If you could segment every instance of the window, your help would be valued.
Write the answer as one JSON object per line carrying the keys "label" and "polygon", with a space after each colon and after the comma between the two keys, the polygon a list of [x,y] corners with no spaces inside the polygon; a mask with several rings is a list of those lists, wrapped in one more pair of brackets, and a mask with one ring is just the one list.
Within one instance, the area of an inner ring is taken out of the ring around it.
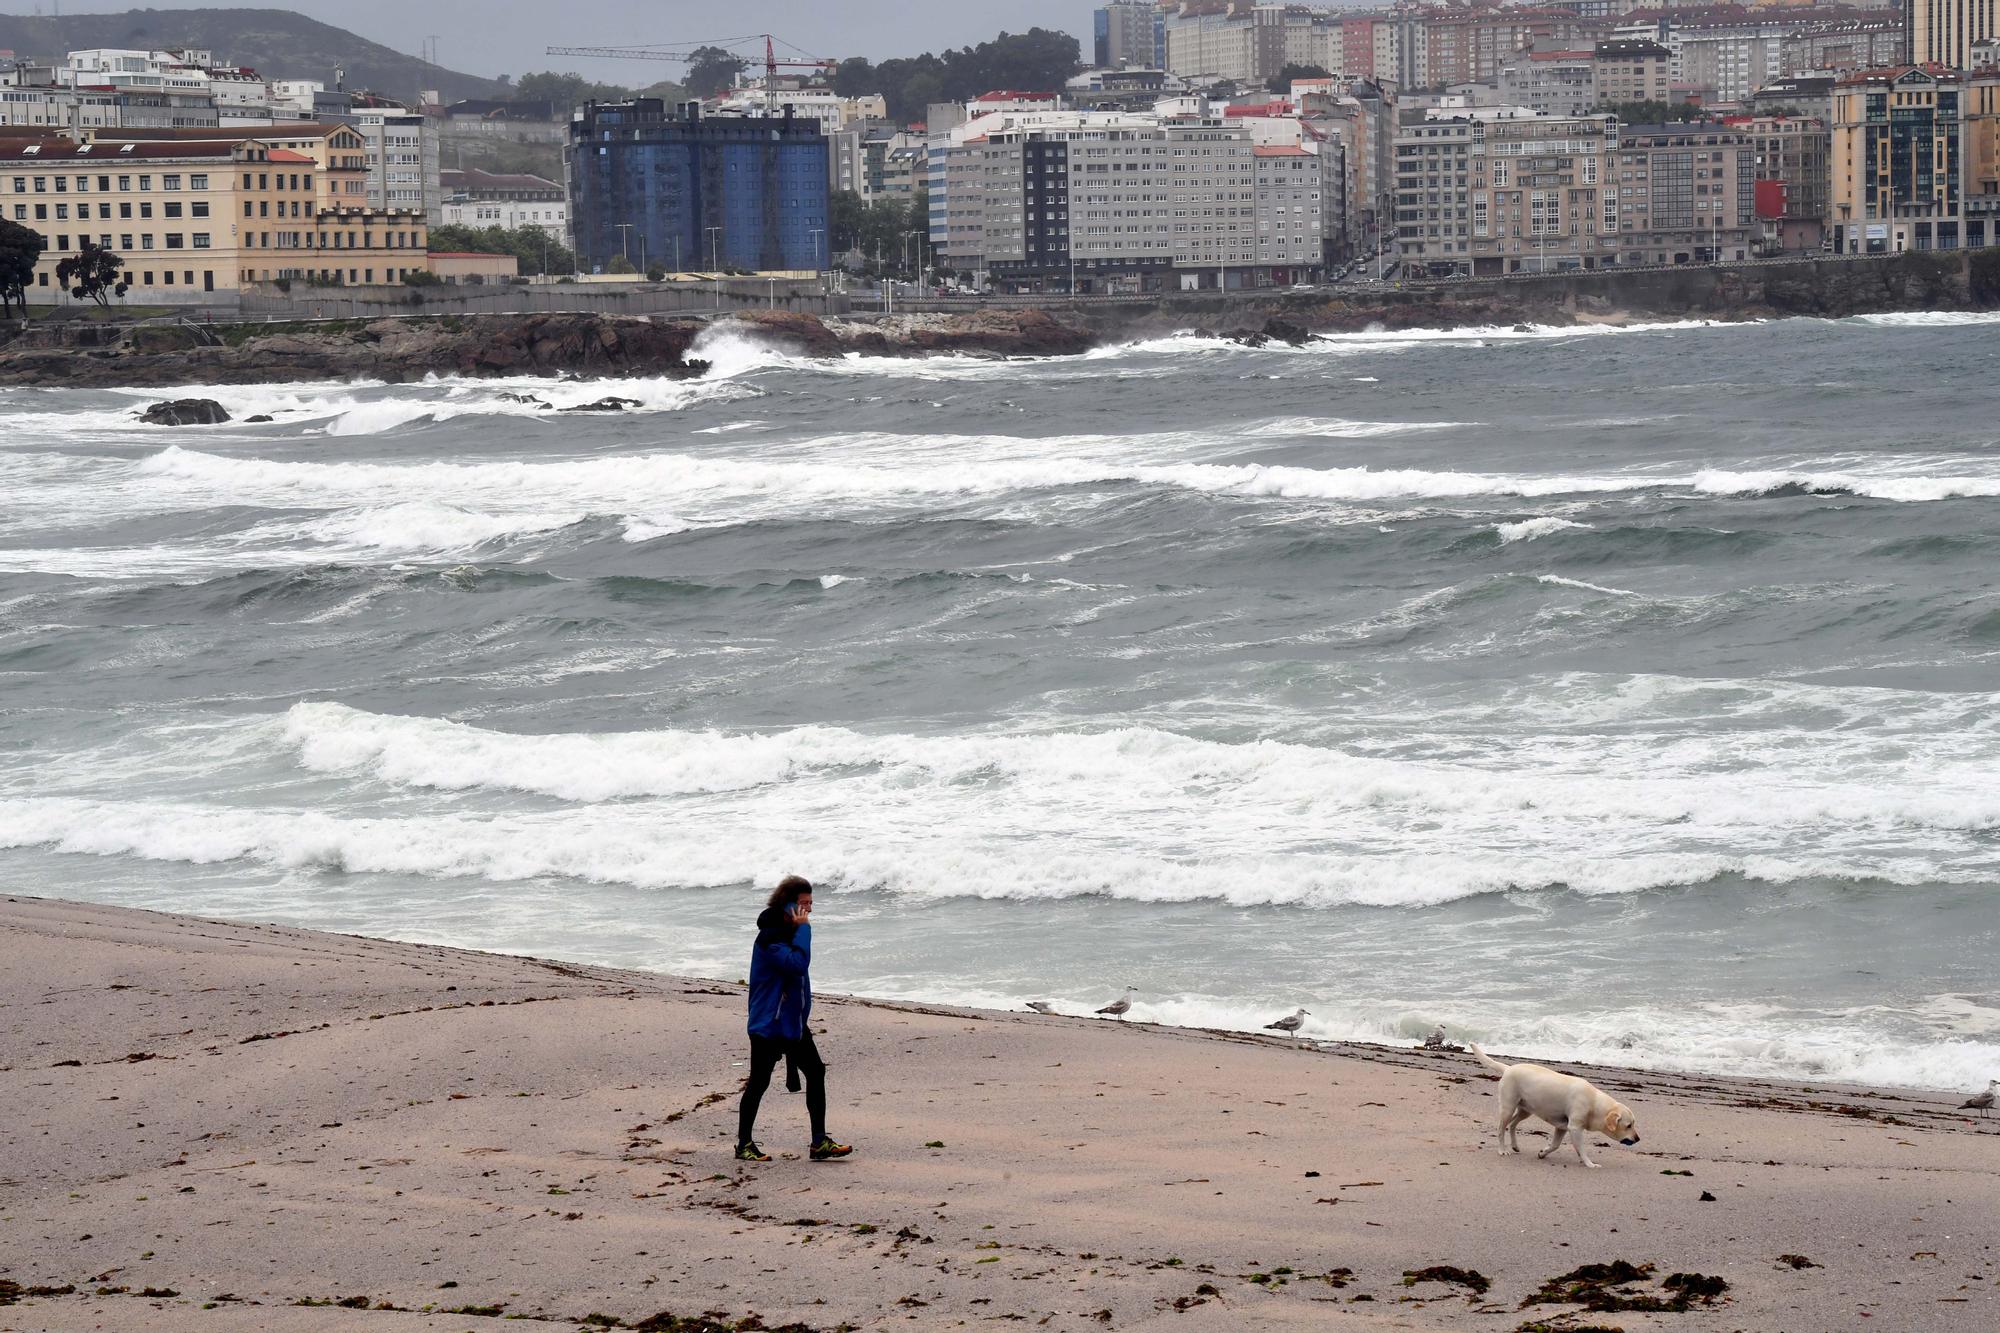
{"label": "window", "polygon": [[164,216],[170,218],[180,218],[183,214],[183,206],[179,201],[164,203],[163,208]]}
{"label": "window", "polygon": [[118,183],[118,189],[121,191],[129,191],[131,188],[131,177],[128,175],[121,175],[117,177]]}
{"label": "window", "polygon": [[197,201],[190,204],[190,216],[197,218],[206,218],[210,216],[210,204],[205,201]]}
{"label": "window", "polygon": [[152,190],[152,177],[149,175],[140,175],[138,178],[138,187],[142,192]]}
{"label": "window", "polygon": [[211,248],[211,233],[194,233],[193,238],[193,248],[200,249]]}
{"label": "window", "polygon": [[192,190],[208,190],[209,186],[209,176],[205,173],[194,173],[189,176],[189,185]]}
{"label": "window", "polygon": [[148,201],[142,201],[139,206],[140,213],[140,217],[144,219],[149,219],[153,217],[153,204]]}
{"label": "window", "polygon": [[162,175],[162,189],[169,191],[177,191],[181,189],[182,176],[177,173]]}
{"label": "window", "polygon": [[165,237],[165,248],[170,249],[184,248],[184,233],[167,233]]}
{"label": "window", "polygon": [[133,249],[133,239],[132,234],[121,234],[120,239],[120,249],[127,250]]}

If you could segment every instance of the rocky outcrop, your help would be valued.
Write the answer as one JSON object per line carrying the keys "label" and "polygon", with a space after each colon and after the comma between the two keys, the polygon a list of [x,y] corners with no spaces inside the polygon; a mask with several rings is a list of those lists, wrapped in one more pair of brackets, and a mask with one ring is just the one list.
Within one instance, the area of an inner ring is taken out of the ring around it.
{"label": "rocky outcrop", "polygon": [[222,405],[210,399],[181,399],[151,404],[140,416],[145,424],[169,426],[210,425],[227,423],[232,419]]}
{"label": "rocky outcrop", "polygon": [[0,347],[0,385],[59,381],[77,387],[272,382],[306,379],[374,379],[401,381],[437,375],[494,376],[569,372],[584,376],[694,376],[707,368],[684,355],[704,326],[701,321],[573,314],[389,319],[274,325],[252,323],[129,327],[114,347],[85,352],[67,338],[52,345],[21,337]]}

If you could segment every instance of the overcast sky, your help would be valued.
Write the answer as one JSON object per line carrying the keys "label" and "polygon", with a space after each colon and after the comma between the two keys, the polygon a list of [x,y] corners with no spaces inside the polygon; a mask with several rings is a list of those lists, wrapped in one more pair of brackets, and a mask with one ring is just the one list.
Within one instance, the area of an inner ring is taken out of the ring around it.
{"label": "overcast sky", "polygon": [[[607,81],[637,85],[679,75],[682,67],[661,63],[551,58],[543,53],[548,45],[697,44],[766,30],[817,57],[840,59],[860,54],[873,60],[977,43],[1005,30],[1019,32],[1038,25],[1076,34],[1088,60],[1092,0],[738,0],[533,0],[295,0],[295,4],[230,5],[212,0],[146,0],[141,7],[156,9],[233,7],[290,8],[413,55],[421,54],[424,36],[436,34],[438,63],[469,73],[494,76],[565,66]],[[122,12],[136,5],[95,0],[61,0],[62,13]],[[51,12],[52,0],[0,0],[0,8],[11,13]]]}

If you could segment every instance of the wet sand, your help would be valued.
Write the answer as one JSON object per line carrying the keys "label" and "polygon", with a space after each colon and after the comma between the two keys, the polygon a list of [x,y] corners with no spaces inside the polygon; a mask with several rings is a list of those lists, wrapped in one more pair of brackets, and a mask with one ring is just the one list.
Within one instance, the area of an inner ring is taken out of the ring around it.
{"label": "wet sand", "polygon": [[[1636,1150],[1590,1140],[1601,1170],[1494,1151],[1495,1082],[1466,1055],[1350,1045],[1295,1050],[1283,1039],[819,997],[814,1019],[830,1068],[830,1128],[859,1149],[846,1163],[806,1162],[803,1100],[773,1086],[758,1131],[774,1163],[743,1167],[729,1157],[746,1046],[738,985],[13,896],[0,903],[0,1329],[471,1329],[510,1326],[713,1328],[1398,1329],[1970,1330],[2000,1327],[2000,1124],[1955,1113],[1962,1096],[1577,1068],[1636,1110],[1643,1140]],[[1523,1304],[1579,1266],[1621,1262],[1650,1270],[1598,1302],[1686,1307],[1592,1311],[1575,1299]],[[1404,1279],[1435,1267],[1460,1270],[1458,1281]]]}

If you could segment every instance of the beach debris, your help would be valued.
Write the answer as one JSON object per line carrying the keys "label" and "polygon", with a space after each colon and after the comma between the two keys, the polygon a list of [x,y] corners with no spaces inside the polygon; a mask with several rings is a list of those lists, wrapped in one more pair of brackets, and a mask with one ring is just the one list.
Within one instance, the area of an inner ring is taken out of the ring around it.
{"label": "beach debris", "polygon": [[1030,1010],[1039,1014],[1053,1016],[1056,1012],[1051,1002],[1037,1000],[1027,1002],[1026,1007]]}
{"label": "beach debris", "polygon": [[1699,1194],[1698,1201],[1707,1202],[1711,1202],[1718,1201],[1716,1196],[1705,1190]]}
{"label": "beach debris", "polygon": [[940,1149],[946,1146],[944,1142],[940,1140],[925,1141],[924,1147],[932,1149]]}
{"label": "beach debris", "polygon": [[1798,1270],[1823,1267],[1802,1254],[1784,1254],[1777,1257],[1776,1263]]}
{"label": "beach debris", "polygon": [[1265,1029],[1283,1032],[1291,1036],[1295,1047],[1299,1044],[1298,1034],[1309,1011],[1300,1007],[1292,1014],[1278,1019],[1271,1023],[1265,1025]]}
{"label": "beach debris", "polygon": [[1403,1274],[1403,1286],[1413,1287],[1422,1281],[1463,1286],[1469,1289],[1475,1298],[1490,1289],[1491,1281],[1478,1271],[1447,1265],[1435,1265],[1417,1270],[1405,1270]]}
{"label": "beach debris", "polygon": [[1957,1110],[1977,1110],[1982,1118],[1987,1118],[1987,1114],[1996,1102],[1996,1092],[2000,1090],[2000,1079],[1990,1081],[1985,1091],[1966,1100]]}
{"label": "beach debris", "polygon": [[1521,1302],[1521,1309],[1540,1304],[1577,1305],[1594,1312],[1685,1312],[1699,1305],[1708,1306],[1723,1298],[1730,1285],[1720,1276],[1675,1272],[1661,1282],[1665,1295],[1628,1289],[1651,1280],[1655,1265],[1616,1260],[1607,1263],[1587,1264],[1548,1280]]}

